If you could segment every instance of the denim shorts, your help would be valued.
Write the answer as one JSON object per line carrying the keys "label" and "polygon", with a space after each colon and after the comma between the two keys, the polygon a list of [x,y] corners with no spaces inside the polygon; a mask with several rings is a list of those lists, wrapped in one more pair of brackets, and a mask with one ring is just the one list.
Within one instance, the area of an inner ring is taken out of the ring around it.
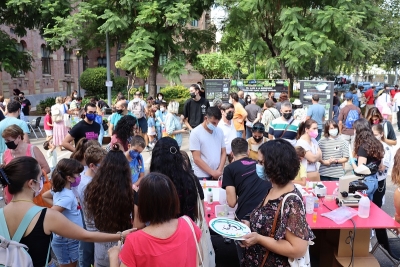
{"label": "denim shorts", "polygon": [[79,258],[79,241],[77,240],[67,238],[59,236],[60,235],[53,234],[53,239],[51,243],[51,246],[59,264],[67,264],[77,262]]}
{"label": "denim shorts", "polygon": [[373,200],[373,196],[375,192],[378,188],[378,182],[377,175],[375,174],[373,175],[367,176],[364,178],[364,182],[367,186],[368,188],[365,192],[370,200]]}

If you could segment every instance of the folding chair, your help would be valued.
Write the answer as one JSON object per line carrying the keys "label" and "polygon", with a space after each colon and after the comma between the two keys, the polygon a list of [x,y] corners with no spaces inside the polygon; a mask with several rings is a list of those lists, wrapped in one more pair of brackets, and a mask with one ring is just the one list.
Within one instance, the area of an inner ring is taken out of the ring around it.
{"label": "folding chair", "polygon": [[36,134],[35,129],[38,129],[42,136],[43,137],[44,137],[43,132],[41,130],[40,125],[41,117],[36,117],[38,118],[34,119],[30,122],[28,122],[28,124],[30,128],[34,135],[35,135],[36,139],[38,139],[37,135]]}
{"label": "folding chair", "polygon": [[374,246],[371,252],[373,255],[376,250],[377,250],[378,246],[384,254],[396,265],[394,266],[400,266],[400,240],[397,236],[393,238],[389,238],[386,229],[375,229],[375,233],[377,240],[377,242]]}

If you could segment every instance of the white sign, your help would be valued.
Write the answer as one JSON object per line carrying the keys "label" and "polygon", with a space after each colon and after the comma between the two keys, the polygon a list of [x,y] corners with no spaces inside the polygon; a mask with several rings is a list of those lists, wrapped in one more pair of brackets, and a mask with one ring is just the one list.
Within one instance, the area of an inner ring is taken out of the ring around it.
{"label": "white sign", "polygon": [[105,87],[112,87],[113,85],[113,81],[106,81],[105,85],[107,86]]}

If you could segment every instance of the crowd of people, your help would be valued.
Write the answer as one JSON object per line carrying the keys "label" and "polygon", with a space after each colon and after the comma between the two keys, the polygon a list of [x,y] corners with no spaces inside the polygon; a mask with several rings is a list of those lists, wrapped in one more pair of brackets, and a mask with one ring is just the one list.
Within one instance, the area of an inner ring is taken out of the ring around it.
{"label": "crowd of people", "polygon": [[[200,181],[222,179],[222,186],[226,191],[227,204],[232,208],[237,206],[234,218],[249,225],[252,232],[244,237],[243,242],[236,242],[237,254],[242,266],[289,266],[288,258],[298,258],[305,254],[309,241],[316,238],[307,223],[301,194],[294,184],[305,185],[307,181],[336,181],[346,173],[345,163],[355,169],[363,164],[370,168],[371,174],[364,178],[369,199],[381,208],[384,202],[388,169],[399,159],[400,151],[394,157],[392,148],[396,143],[396,135],[388,114],[377,105],[370,107],[363,117],[360,107],[354,104],[353,92],[344,93],[342,105],[338,96],[334,96],[333,120],[326,119],[325,108],[319,104],[319,95],[312,95],[312,104],[307,110],[297,98],[292,104],[286,93],[280,93],[279,102],[271,91],[263,107],[257,106],[257,96],[245,96],[243,91],[230,93],[228,104],[216,99],[211,106],[200,83],[189,87],[190,98],[185,102],[182,115],[179,114],[179,103],[171,100],[168,104],[160,92],[155,100],[150,97],[145,100],[139,90],[130,102],[120,93],[113,107],[113,113],[105,119],[105,102],[93,97],[86,106],[81,106],[82,98],[76,94],[56,99],[56,104],[46,110],[45,126],[47,139],[44,145],[47,155],[29,143],[29,130],[25,122],[19,118],[23,108],[20,101],[11,101],[6,105],[7,117],[0,122],[2,164],[0,168],[0,181],[5,193],[4,217],[11,237],[27,212],[34,216],[19,242],[26,245],[34,266],[56,266],[47,253],[50,246],[61,267],[80,266],[196,266],[203,259],[197,250],[202,233],[197,223],[202,215],[196,207],[205,198]],[[72,151],[70,158],[57,161],[57,147]],[[188,134],[190,155],[181,149],[184,134]],[[141,153],[146,150],[151,151],[151,161],[148,170]],[[400,184],[398,167],[393,167],[392,179],[395,184]],[[104,134],[109,135],[111,143],[102,146]],[[399,194],[395,192],[395,208],[400,207]],[[383,94],[391,95],[386,91],[376,95],[376,103]],[[400,209],[396,209],[395,219],[400,221]],[[283,214],[278,215],[284,198]],[[396,100],[397,94],[390,98],[392,105]],[[277,228],[273,227],[275,216],[278,220]]]}

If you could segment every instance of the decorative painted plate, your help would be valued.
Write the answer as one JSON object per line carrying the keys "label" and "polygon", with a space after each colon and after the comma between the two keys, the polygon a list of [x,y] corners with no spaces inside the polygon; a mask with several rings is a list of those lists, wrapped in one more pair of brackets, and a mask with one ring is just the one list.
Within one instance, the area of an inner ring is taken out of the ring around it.
{"label": "decorative painted plate", "polygon": [[246,225],[240,222],[233,220],[225,218],[213,218],[209,223],[210,228],[218,234],[225,237],[237,240],[243,240],[242,237],[247,234],[251,233],[251,232],[250,228]]}

